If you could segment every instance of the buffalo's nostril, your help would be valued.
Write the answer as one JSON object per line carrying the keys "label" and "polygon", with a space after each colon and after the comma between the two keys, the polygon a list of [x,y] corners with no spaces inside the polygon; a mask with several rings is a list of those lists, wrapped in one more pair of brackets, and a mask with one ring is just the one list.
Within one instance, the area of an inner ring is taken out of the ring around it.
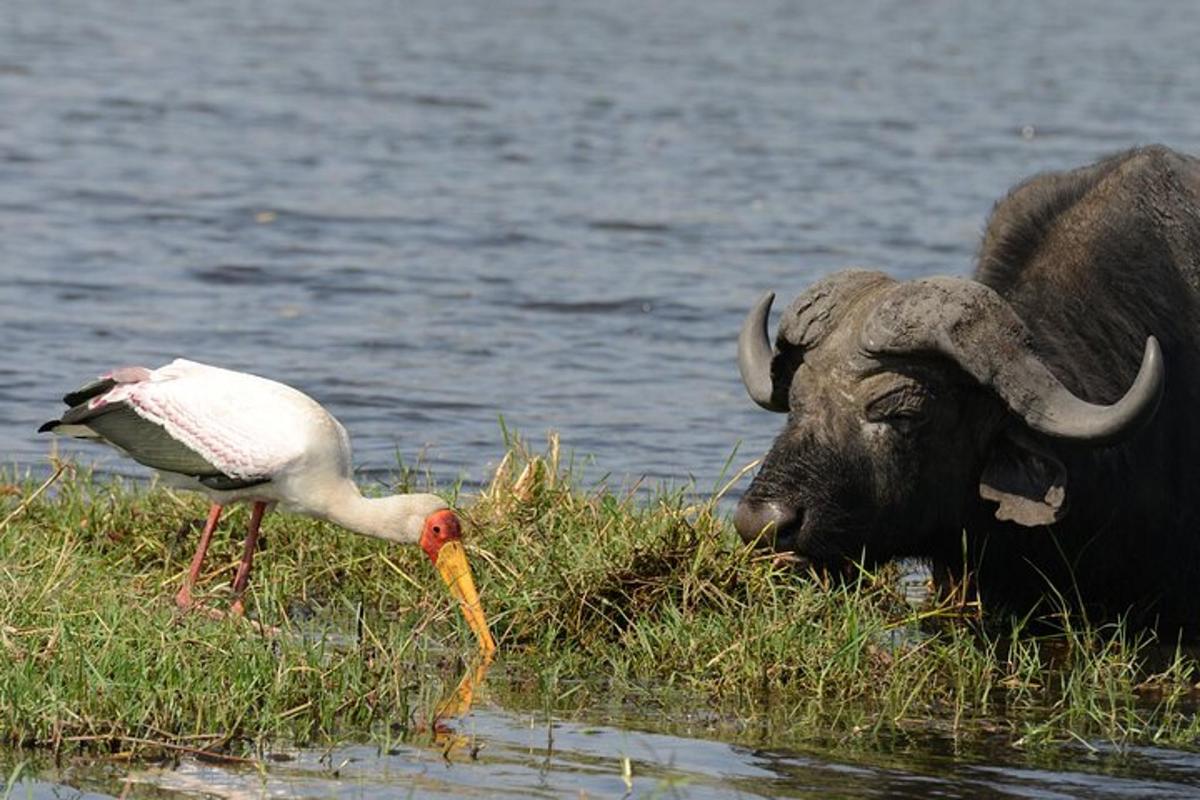
{"label": "buffalo's nostril", "polygon": [[774,546],[777,536],[792,527],[798,516],[796,511],[774,501],[763,502],[743,499],[738,505],[734,515],[734,525],[742,539],[747,542],[759,541],[765,545]]}

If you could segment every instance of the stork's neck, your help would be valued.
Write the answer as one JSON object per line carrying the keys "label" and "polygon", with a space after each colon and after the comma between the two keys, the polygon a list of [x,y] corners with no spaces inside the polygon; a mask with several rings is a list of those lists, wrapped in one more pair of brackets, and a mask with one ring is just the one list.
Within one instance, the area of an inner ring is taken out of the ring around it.
{"label": "stork's neck", "polygon": [[398,495],[376,498],[364,497],[352,480],[346,479],[326,487],[321,491],[313,494],[310,513],[359,534],[394,542],[414,543],[419,540],[425,517],[447,504],[435,496],[423,494]]}

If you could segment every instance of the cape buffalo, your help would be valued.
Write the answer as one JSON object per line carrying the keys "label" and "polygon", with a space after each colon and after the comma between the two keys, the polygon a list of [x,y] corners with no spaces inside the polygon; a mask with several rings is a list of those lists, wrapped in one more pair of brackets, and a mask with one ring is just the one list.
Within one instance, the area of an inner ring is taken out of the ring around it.
{"label": "cape buffalo", "polygon": [[987,608],[1043,609],[1051,587],[1099,621],[1126,617],[1172,634],[1200,635],[1200,160],[1158,145],[1131,150],[1079,169],[1035,176],[1010,191],[991,213],[973,278],[934,277],[900,282],[878,272],[847,270],[821,280],[796,299],[782,316],[773,348],[766,323],[773,295],[766,294],[747,316],[739,340],[739,365],[749,396],[765,408],[789,417],[736,511],[734,523],[742,537],[793,552],[817,567],[843,566],[848,559],[874,564],[898,557],[922,557],[940,577],[961,578],[965,567]]}

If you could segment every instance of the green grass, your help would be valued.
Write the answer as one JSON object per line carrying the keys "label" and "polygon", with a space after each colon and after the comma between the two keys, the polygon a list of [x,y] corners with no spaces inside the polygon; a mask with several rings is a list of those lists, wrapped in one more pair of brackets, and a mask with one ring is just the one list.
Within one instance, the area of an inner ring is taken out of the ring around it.
{"label": "green grass", "polygon": [[[714,506],[675,491],[646,496],[580,482],[558,463],[557,442],[541,456],[515,444],[492,485],[477,498],[456,498],[466,521],[469,555],[498,644],[505,681],[491,691],[500,703],[559,709],[620,706],[669,718],[701,711],[738,732],[798,742],[877,742],[936,734],[963,743],[1001,738],[1016,747],[1031,747],[1068,740],[1192,744],[1200,730],[1195,708],[1196,659],[1118,629],[1064,627],[1060,636],[1032,636],[1019,626],[983,628],[971,611],[949,603],[917,611],[906,603],[887,572],[832,586],[797,573],[743,546]],[[422,552],[368,540],[310,520],[280,515],[269,518],[248,604],[253,616],[283,631],[270,637],[244,623],[176,614],[172,599],[189,559],[206,506],[203,499],[70,470],[53,488],[34,498],[37,482],[17,480],[0,500],[0,519],[17,512],[0,531],[0,744],[133,752],[165,746],[237,753],[274,740],[305,744],[410,736],[420,727],[471,656],[474,642]],[[200,590],[219,608],[239,552],[238,536],[219,534]],[[398,477],[405,487],[420,481],[406,470]],[[222,529],[246,524],[241,510]]]}

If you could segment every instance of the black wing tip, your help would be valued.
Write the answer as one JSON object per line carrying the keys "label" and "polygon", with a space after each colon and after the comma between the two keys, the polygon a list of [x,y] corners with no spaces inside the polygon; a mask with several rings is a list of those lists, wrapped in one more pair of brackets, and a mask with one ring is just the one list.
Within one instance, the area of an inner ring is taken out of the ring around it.
{"label": "black wing tip", "polygon": [[61,424],[61,420],[51,420],[41,425],[36,432],[40,433],[51,432]]}
{"label": "black wing tip", "polygon": [[63,396],[62,400],[67,405],[72,407],[77,406],[94,397],[109,391],[117,385],[117,381],[111,377],[95,380]]}

